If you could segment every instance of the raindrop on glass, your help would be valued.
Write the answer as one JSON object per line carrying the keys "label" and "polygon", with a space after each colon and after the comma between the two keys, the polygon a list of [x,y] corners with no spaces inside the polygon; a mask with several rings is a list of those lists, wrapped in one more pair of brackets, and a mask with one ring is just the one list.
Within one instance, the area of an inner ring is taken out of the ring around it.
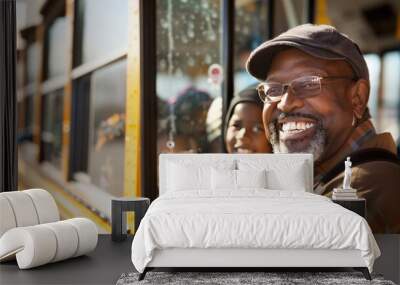
{"label": "raindrop on glass", "polygon": [[164,60],[160,60],[159,65],[159,66],[161,70],[165,70],[166,69],[166,65],[167,65],[165,60],[163,59]]}
{"label": "raindrop on glass", "polygon": [[161,23],[161,27],[164,29],[168,29],[169,27],[168,22],[165,20],[161,20],[160,23]]}
{"label": "raindrop on glass", "polygon": [[212,60],[212,56],[211,58],[210,54],[206,54],[204,60],[206,64],[211,64]]}
{"label": "raindrop on glass", "polygon": [[215,41],[216,40],[216,36],[214,32],[209,32],[208,37],[209,40],[211,41]]}
{"label": "raindrop on glass", "polygon": [[208,9],[209,8],[209,4],[208,1],[204,1],[204,0],[202,2],[202,8],[204,9]]}

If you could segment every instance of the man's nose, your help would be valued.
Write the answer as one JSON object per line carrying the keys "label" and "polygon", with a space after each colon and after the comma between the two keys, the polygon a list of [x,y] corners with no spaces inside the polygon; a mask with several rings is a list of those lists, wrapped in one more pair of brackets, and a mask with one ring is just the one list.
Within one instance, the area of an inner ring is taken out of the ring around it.
{"label": "man's nose", "polygon": [[290,89],[291,88],[288,88],[277,105],[277,108],[283,112],[287,113],[292,111],[303,106],[303,100],[298,98],[296,95],[294,95]]}

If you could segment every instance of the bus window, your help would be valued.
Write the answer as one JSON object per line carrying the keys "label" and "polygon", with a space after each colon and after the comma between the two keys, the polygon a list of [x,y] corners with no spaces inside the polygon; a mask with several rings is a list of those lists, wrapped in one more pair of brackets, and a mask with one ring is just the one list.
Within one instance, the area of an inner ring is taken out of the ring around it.
{"label": "bus window", "polygon": [[43,110],[42,127],[41,138],[43,154],[43,160],[48,161],[57,168],[61,170],[61,158],[62,136],[63,110],[63,102],[64,94],[63,89],[59,89],[42,96],[42,102]]}
{"label": "bus window", "polygon": [[76,24],[78,33],[75,36],[76,44],[75,46],[76,50],[74,54],[75,60],[74,65],[77,66],[84,63],[92,63],[99,60],[103,60],[109,56],[121,51],[126,51],[128,40],[128,0],[78,0],[75,5],[77,6]]}
{"label": "bus window", "polygon": [[157,66],[156,89],[159,104],[158,119],[158,152],[200,152],[219,151],[210,149],[210,142],[207,135],[206,119],[211,102],[221,95],[220,84],[214,84],[207,79],[210,66],[219,66],[221,62],[221,1],[204,0],[204,1],[191,0],[173,1],[157,0],[156,34],[157,58]]}
{"label": "bus window", "polygon": [[67,72],[68,65],[67,60],[67,45],[66,38],[67,26],[67,22],[66,17],[58,17],[52,24],[49,28],[47,33],[48,43],[47,66],[46,75],[46,79],[50,78],[54,78],[60,76],[65,76]]}
{"label": "bus window", "polygon": [[268,39],[268,2],[257,0],[251,1],[235,1],[235,15],[234,58],[234,93],[237,93],[257,81],[258,80],[248,74],[245,68],[246,61],[252,50],[253,50],[263,42]]}
{"label": "bus window", "polygon": [[[71,124],[74,139],[71,144],[71,167],[72,177],[87,188],[105,192],[107,197],[120,197],[124,195],[124,171],[126,91],[128,32],[128,0],[78,0],[75,2],[76,8],[76,14],[74,39],[73,86],[73,107],[75,111]],[[94,204],[95,209],[103,209],[101,204]]]}
{"label": "bus window", "polygon": [[369,70],[370,76],[370,95],[368,105],[375,127],[378,132],[390,132],[394,139],[399,143],[400,129],[400,80],[399,76],[400,72],[400,51],[391,51],[384,53],[381,57],[376,54],[366,54],[365,57]]}
{"label": "bus window", "polygon": [[395,140],[398,140],[400,135],[399,129],[400,127],[400,80],[399,76],[400,72],[400,51],[392,51],[384,54],[382,58],[382,70],[383,74],[382,91],[382,97],[383,101],[381,113],[378,118],[378,127],[380,131],[386,131],[390,132],[393,136]]}
{"label": "bus window", "polygon": [[27,47],[26,64],[26,82],[27,84],[31,84],[35,82],[37,74],[39,62],[38,57],[39,59],[39,45],[36,41]]}
{"label": "bus window", "polygon": [[44,94],[41,98],[41,112],[42,116],[41,121],[41,159],[50,163],[58,169],[62,169],[61,155],[62,145],[63,115],[64,85],[67,80],[66,76],[68,64],[66,59],[67,51],[66,37],[67,31],[67,21],[65,16],[59,16],[52,21],[50,25],[46,28],[45,37],[45,51],[44,80],[42,90]]}
{"label": "bus window", "polygon": [[106,191],[114,196],[123,196],[124,152],[125,122],[126,75],[126,60],[122,60],[95,71],[91,76],[90,89],[90,113],[89,136],[89,157],[88,172],[91,183]]}
{"label": "bus window", "polygon": [[304,0],[285,0],[283,1],[274,1],[275,6],[274,4],[273,33],[274,37],[289,29],[301,24],[309,22],[308,7],[308,2],[310,1]]}

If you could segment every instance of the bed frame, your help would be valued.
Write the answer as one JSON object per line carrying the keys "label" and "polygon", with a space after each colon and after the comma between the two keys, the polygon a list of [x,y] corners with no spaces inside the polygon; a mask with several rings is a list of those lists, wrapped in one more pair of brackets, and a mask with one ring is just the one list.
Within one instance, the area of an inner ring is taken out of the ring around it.
{"label": "bed frame", "polygon": [[290,272],[290,268],[313,269],[317,269],[321,272],[323,268],[329,269],[340,268],[353,268],[354,270],[361,271],[367,280],[372,279],[359,250],[340,250],[318,249],[239,249],[235,248],[219,249],[214,249],[172,248],[170,249],[156,250],[152,260],[145,269],[139,276],[139,280],[143,280],[147,272],[159,268],[174,268],[197,269],[206,269],[206,271],[212,271],[223,268],[224,270],[233,271],[263,271],[275,269],[287,268]]}
{"label": "bed frame", "polygon": [[[216,249],[210,248],[205,249],[185,248],[171,248],[169,249],[156,250],[152,259],[143,272],[139,276],[139,280],[143,279],[148,271],[158,268],[194,269],[201,268],[213,271],[222,268],[229,269],[235,271],[262,271],[281,268],[294,269],[304,268],[312,270],[324,268],[331,270],[335,268],[353,268],[362,272],[366,279],[371,280],[371,276],[359,250],[301,249],[260,249],[238,248],[220,248]],[[292,161],[296,160],[305,162],[309,170],[307,191],[312,192],[313,182],[313,159],[311,154],[253,154],[249,155],[241,154],[161,154],[159,162],[159,189],[160,195],[166,192],[167,168],[167,161],[181,160],[183,159],[209,162],[216,159],[234,160],[237,159],[268,159],[269,161],[280,160]]]}

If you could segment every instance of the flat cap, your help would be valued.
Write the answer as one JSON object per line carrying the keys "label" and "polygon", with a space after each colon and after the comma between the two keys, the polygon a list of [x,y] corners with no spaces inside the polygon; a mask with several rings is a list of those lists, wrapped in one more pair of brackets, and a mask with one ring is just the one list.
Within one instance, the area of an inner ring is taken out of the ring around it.
{"label": "flat cap", "polygon": [[253,76],[262,81],[266,80],[273,57],[279,52],[289,47],[297,48],[312,56],[329,60],[344,60],[349,63],[353,70],[356,77],[369,80],[369,75],[368,68],[360,49],[356,43],[351,40],[348,36],[338,31],[333,27],[328,25],[321,25],[305,24],[294,27],[274,38],[263,43],[252,52],[249,57],[246,64],[247,71]]}

